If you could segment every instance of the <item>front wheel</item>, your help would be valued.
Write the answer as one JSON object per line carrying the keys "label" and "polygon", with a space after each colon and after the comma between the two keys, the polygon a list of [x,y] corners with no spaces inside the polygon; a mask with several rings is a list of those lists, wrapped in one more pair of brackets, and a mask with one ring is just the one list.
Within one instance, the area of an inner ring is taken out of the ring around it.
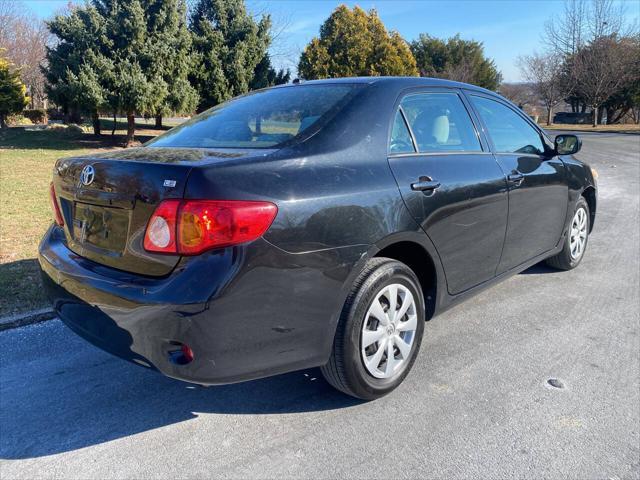
{"label": "front wheel", "polygon": [[330,360],[321,370],[327,381],[337,389],[352,396],[367,400],[376,399],[389,393],[401,383],[409,372],[417,356],[422,339],[425,315],[424,301],[419,281],[413,271],[403,263],[387,258],[376,258],[369,261],[356,281],[345,303],[337,329]]}
{"label": "front wheel", "polygon": [[558,254],[546,260],[546,263],[550,266],[562,270],[569,270],[578,266],[583,258],[587,246],[590,227],[590,215],[588,205],[584,197],[580,197],[576,205],[568,234],[565,239],[563,250]]}

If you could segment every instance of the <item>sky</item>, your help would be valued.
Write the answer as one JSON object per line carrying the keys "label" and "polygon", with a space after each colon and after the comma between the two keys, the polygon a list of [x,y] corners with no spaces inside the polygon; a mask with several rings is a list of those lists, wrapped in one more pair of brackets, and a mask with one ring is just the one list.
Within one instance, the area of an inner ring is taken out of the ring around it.
{"label": "sky", "polygon": [[[274,21],[274,31],[279,32],[271,51],[273,63],[276,67],[290,68],[294,72],[300,54],[311,38],[318,35],[320,26],[338,4],[344,3],[350,6],[358,5],[365,9],[375,8],[388,30],[397,30],[408,42],[414,39],[421,33],[442,38],[449,38],[459,33],[462,38],[483,42],[486,56],[493,59],[506,82],[516,82],[522,79],[517,63],[517,57],[542,50],[541,36],[546,21],[563,13],[563,0],[450,0],[446,1],[418,0],[339,1],[335,0],[246,0],[247,6],[254,14],[270,13]],[[65,8],[69,0],[26,0],[26,4],[41,18],[46,18]],[[640,0],[622,0],[626,7],[628,21],[637,20],[640,15]]]}

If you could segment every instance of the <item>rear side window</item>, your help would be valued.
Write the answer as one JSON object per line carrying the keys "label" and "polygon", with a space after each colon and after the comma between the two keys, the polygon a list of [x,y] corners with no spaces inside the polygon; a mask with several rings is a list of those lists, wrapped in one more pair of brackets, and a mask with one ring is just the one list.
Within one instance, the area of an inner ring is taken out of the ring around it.
{"label": "rear side window", "polygon": [[472,95],[471,100],[485,124],[494,145],[496,152],[503,153],[519,153],[540,155],[544,153],[544,146],[540,135],[532,126],[517,113],[507,106],[497,101],[483,97]]}
{"label": "rear side window", "polygon": [[272,148],[294,140],[300,134],[313,126],[322,126],[344,107],[362,86],[357,84],[329,84],[327,85],[301,85],[277,88],[260,91],[237,98],[208,110],[150,142],[146,145],[157,147],[214,148]]}
{"label": "rear side window", "polygon": [[415,150],[411,136],[402,114],[400,110],[398,110],[395,117],[390,139],[389,150],[390,153],[415,153]]}
{"label": "rear side window", "polygon": [[414,136],[419,151],[427,153],[432,152],[447,152],[452,151],[477,152],[482,151],[480,143],[469,115],[459,96],[455,93],[419,93],[407,95],[402,101],[401,105]]}

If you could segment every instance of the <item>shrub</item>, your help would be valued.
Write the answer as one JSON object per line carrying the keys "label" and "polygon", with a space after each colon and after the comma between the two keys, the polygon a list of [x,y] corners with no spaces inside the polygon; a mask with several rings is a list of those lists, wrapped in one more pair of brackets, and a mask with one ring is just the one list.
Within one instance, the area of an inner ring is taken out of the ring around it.
{"label": "shrub", "polygon": [[47,112],[42,109],[30,109],[22,111],[22,115],[27,118],[33,123],[39,124],[47,122]]}
{"label": "shrub", "polygon": [[64,118],[64,113],[60,110],[56,108],[48,108],[46,112],[47,116],[50,120],[55,120],[64,121],[65,117]]}
{"label": "shrub", "polygon": [[84,129],[80,125],[74,124],[69,124],[64,132],[69,135],[79,135],[84,133]]}
{"label": "shrub", "polygon": [[82,126],[75,124],[71,124],[67,125],[59,123],[53,123],[48,125],[47,130],[52,131],[58,132],[64,135],[71,136],[75,136],[82,135],[85,131]]}
{"label": "shrub", "polygon": [[21,114],[14,114],[16,115],[11,115],[7,117],[7,123],[10,125],[32,125],[32,121]]}

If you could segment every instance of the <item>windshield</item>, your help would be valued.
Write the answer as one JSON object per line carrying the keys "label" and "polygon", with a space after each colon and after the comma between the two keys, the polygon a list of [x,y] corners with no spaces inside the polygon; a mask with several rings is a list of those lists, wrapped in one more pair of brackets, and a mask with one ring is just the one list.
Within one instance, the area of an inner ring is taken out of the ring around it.
{"label": "windshield", "polygon": [[217,148],[272,148],[289,142],[314,125],[321,126],[335,116],[353,96],[360,84],[325,84],[323,85],[301,85],[263,90],[236,98],[206,111],[151,141],[146,145],[156,147]]}

